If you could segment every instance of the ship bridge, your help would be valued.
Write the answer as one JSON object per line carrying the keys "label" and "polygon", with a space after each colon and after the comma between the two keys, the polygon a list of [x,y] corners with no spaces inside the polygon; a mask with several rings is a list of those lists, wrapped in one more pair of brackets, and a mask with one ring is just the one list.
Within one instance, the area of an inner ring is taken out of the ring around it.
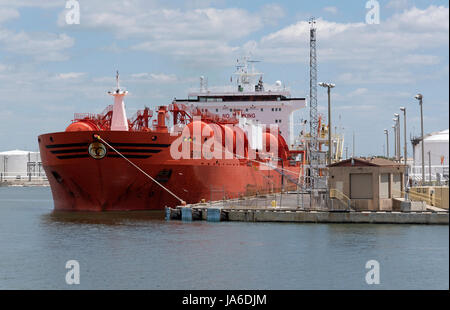
{"label": "ship bridge", "polygon": [[[263,73],[255,70],[254,64],[259,61],[250,60],[247,56],[237,61],[236,69],[234,76],[235,86],[231,86],[233,91],[228,91],[229,87],[224,87],[227,91],[212,91],[208,90],[207,81],[202,75],[200,78],[200,90],[197,92],[192,92],[188,94],[188,99],[175,99],[173,103],[182,103],[201,110],[203,112],[208,112],[217,114],[223,118],[230,118],[234,116],[236,112],[240,112],[241,116],[249,119],[258,124],[270,125],[273,124],[277,125],[281,134],[291,147],[295,141],[293,114],[294,111],[302,109],[306,106],[306,98],[291,98],[290,92],[283,87],[281,81],[276,81],[274,89],[266,89],[263,80]],[[233,82],[233,76],[230,81]]]}

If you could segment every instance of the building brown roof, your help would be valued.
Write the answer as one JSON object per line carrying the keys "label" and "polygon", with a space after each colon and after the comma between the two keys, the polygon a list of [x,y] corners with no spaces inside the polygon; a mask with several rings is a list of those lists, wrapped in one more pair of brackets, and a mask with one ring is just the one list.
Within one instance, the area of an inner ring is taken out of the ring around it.
{"label": "building brown roof", "polygon": [[380,166],[378,167],[385,166],[404,166],[404,165],[388,159],[382,158],[370,157],[372,158],[351,158],[334,163],[330,165],[327,166],[330,167],[338,167],[359,166]]}

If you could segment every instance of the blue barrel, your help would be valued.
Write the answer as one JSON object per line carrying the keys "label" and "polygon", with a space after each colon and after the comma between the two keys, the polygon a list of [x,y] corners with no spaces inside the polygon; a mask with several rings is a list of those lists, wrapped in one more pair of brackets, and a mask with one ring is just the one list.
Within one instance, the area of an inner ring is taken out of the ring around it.
{"label": "blue barrel", "polygon": [[221,209],[219,208],[208,208],[207,211],[207,221],[214,222],[220,222],[221,216]]}
{"label": "blue barrel", "polygon": [[171,218],[171,209],[169,207],[165,207],[165,217],[166,221],[169,221]]}
{"label": "blue barrel", "polygon": [[182,208],[181,209],[181,217],[182,221],[192,221],[192,209],[188,207],[184,207]]}

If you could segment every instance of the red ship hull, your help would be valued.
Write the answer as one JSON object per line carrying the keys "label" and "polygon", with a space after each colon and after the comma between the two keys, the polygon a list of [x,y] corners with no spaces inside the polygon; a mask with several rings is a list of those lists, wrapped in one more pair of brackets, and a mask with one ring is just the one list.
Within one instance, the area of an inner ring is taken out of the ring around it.
{"label": "red ship hull", "polygon": [[[41,135],[38,139],[43,166],[51,187],[55,210],[78,211],[118,211],[141,210],[160,210],[166,207],[173,207],[180,204],[178,200],[120,156],[113,150],[108,148],[106,156],[100,159],[96,159],[89,155],[88,148],[90,143],[95,142],[94,131],[52,133]],[[173,160],[170,154],[170,146],[175,138],[166,133],[113,131],[98,131],[101,137],[139,167],[176,195],[188,203],[197,203],[203,200],[220,200],[224,198],[234,198],[253,195],[257,193],[277,192],[282,189],[295,189],[296,186],[292,180],[296,180],[301,168],[298,163],[290,167],[289,160],[279,164],[285,174],[257,162],[241,159],[189,159]]]}

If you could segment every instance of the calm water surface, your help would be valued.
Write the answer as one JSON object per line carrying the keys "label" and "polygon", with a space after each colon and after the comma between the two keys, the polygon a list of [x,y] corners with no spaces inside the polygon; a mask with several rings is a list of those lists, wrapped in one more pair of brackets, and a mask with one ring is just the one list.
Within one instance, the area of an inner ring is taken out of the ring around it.
{"label": "calm water surface", "polygon": [[[164,221],[162,212],[89,214],[84,213],[54,214],[50,188],[0,188],[0,289],[364,289],[449,289],[449,226],[402,225],[289,224],[224,222],[220,223]],[[381,285],[367,285],[365,281],[365,263],[373,258],[380,263]],[[74,259],[80,262],[80,285],[69,286],[65,283],[66,261]]]}

